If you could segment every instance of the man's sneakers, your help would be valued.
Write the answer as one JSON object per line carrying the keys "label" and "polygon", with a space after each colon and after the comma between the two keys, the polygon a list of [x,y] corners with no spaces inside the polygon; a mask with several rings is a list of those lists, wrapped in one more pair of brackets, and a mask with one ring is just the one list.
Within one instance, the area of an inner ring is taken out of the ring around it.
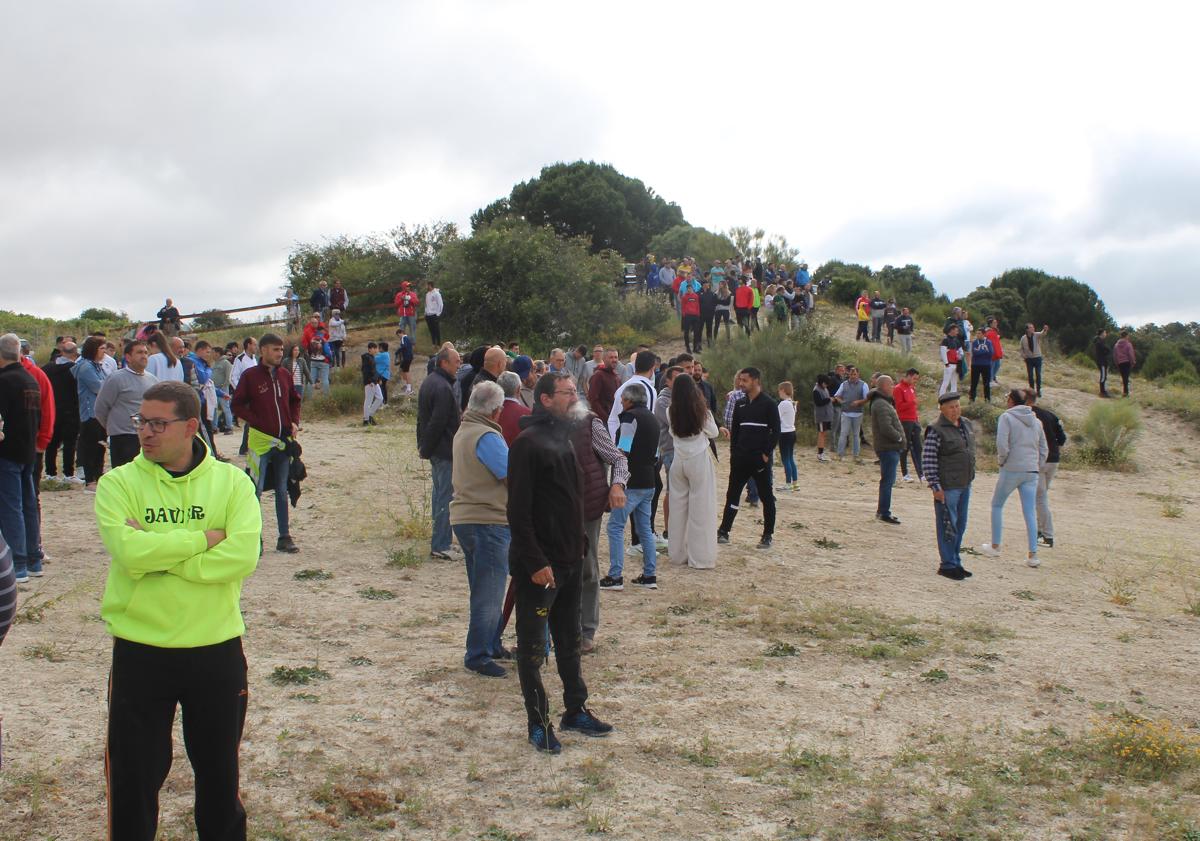
{"label": "man's sneakers", "polygon": [[656,550],[660,552],[665,552],[668,547],[668,541],[664,535],[655,534],[654,539]]}
{"label": "man's sneakers", "polygon": [[528,730],[528,741],[540,752],[559,755],[562,749],[561,744],[554,733],[552,727],[536,724],[530,724]]}
{"label": "man's sneakers", "polygon": [[906,483],[911,483],[915,481],[913,477],[907,473],[902,476],[902,481]]}
{"label": "man's sneakers", "polygon": [[620,591],[624,590],[623,576],[617,576],[615,577],[606,575],[600,580],[599,587],[601,590]]}
{"label": "man's sneakers", "polygon": [[367,419],[370,426],[377,426],[378,424],[374,417],[371,417]]}
{"label": "man's sneakers", "polygon": [[585,655],[594,653],[595,649],[595,645],[594,640],[590,639],[585,636],[581,640],[581,654]]}
{"label": "man's sneakers", "polygon": [[21,584],[28,583],[30,579],[29,574],[27,570],[22,570],[15,573],[15,580],[17,584]]}
{"label": "man's sneakers", "polygon": [[971,574],[961,567],[942,567],[937,570],[937,574],[955,581],[961,581],[971,576]]}
{"label": "man's sneakers", "polygon": [[369,420],[370,419],[363,419],[362,424],[362,426],[366,427],[370,425]]}
{"label": "man's sneakers", "polygon": [[993,558],[1000,557],[1001,553],[995,545],[991,543],[984,543],[979,546],[978,550],[982,555]]}
{"label": "man's sneakers", "polygon": [[718,530],[717,535],[717,544],[727,544],[730,542],[728,533]]}
{"label": "man's sneakers", "polygon": [[464,561],[465,557],[461,549],[454,545],[450,545],[446,550],[434,550],[430,552],[430,557],[438,560],[455,561]]}
{"label": "man's sneakers", "polygon": [[632,580],[633,584],[640,586],[646,589],[657,589],[658,586],[656,576],[650,576],[640,575]]}
{"label": "man's sneakers", "polygon": [[560,730],[580,733],[590,737],[605,737],[613,731],[612,725],[602,722],[591,713],[585,706],[578,710],[564,714],[560,721]]}
{"label": "man's sneakers", "polygon": [[819,453],[817,456],[817,460],[824,463],[829,461],[829,457],[824,453]]}
{"label": "man's sneakers", "polygon": [[291,537],[286,535],[278,538],[276,551],[291,554],[298,553],[300,550]]}
{"label": "man's sneakers", "polygon": [[898,525],[901,521],[891,514],[883,514],[881,513],[876,515],[876,519],[887,524]]}
{"label": "man's sneakers", "polygon": [[773,542],[771,536],[763,536],[762,538],[755,548],[759,550],[767,550],[772,548]]}
{"label": "man's sneakers", "polygon": [[1054,538],[1048,537],[1043,533],[1039,532],[1037,537],[1040,543],[1048,548],[1053,548],[1054,544]]}
{"label": "man's sneakers", "polygon": [[507,674],[507,670],[492,660],[488,660],[478,663],[465,666],[468,670],[485,677],[494,678],[504,678]]}

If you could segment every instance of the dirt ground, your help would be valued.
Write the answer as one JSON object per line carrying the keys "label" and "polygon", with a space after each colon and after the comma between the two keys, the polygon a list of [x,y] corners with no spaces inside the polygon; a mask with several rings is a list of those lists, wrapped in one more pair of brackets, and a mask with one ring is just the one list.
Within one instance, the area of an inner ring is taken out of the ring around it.
{"label": "dirt ground", "polygon": [[[254,839],[563,839],[605,834],[615,838],[1032,839],[1200,839],[1200,786],[1190,770],[1158,779],[1122,774],[1086,748],[1096,719],[1124,709],[1195,732],[1200,716],[1196,687],[1198,619],[1184,613],[1180,566],[1194,554],[1199,485],[1195,436],[1166,415],[1148,413],[1134,473],[1065,469],[1052,490],[1058,541],[1037,570],[1023,564],[1023,527],[1015,495],[1006,510],[1003,559],[967,558],[975,577],[959,584],[939,578],[930,492],[914,483],[895,488],[896,527],[873,521],[878,474],[873,465],[819,464],[808,449],[799,453],[801,491],[781,492],[775,548],[756,552],[755,510],[744,509],[714,571],[688,571],[660,558],[660,590],[604,593],[597,652],[583,661],[593,709],[618,729],[606,740],[566,735],[561,757],[538,756],[527,743],[517,677],[487,680],[462,669],[468,591],[461,564],[429,560],[423,513],[428,510],[428,470],[416,457],[413,416],[392,406],[381,413],[382,426],[366,430],[352,419],[307,424],[302,437],[310,476],[292,522],[300,555],[267,553],[244,589],[251,704],[242,751],[243,793]],[[89,497],[75,489],[43,495],[47,576],[21,591],[24,610],[0,653],[5,764],[0,776],[0,839],[103,838],[105,687],[111,644],[97,613],[108,561],[97,536]],[[177,726],[175,762],[162,796],[162,838],[189,839],[192,780]],[[993,473],[975,482],[967,544],[987,540]],[[1070,422],[1082,417],[1093,397],[1051,385],[1046,396]],[[305,685],[275,685],[269,677],[279,667],[318,667],[329,675]],[[263,504],[265,534],[274,535],[273,503]],[[301,570],[323,570],[331,578],[296,580]],[[559,684],[551,664],[544,672],[553,698]]]}

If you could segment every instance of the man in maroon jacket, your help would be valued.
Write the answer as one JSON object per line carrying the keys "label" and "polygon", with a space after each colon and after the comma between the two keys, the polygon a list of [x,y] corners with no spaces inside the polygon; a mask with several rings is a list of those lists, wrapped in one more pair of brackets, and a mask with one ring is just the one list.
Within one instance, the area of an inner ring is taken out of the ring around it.
{"label": "man in maroon jacket", "polygon": [[589,409],[595,414],[604,419],[608,418],[611,412],[616,392],[621,384],[620,378],[616,371],[618,360],[618,351],[612,347],[604,351],[604,364],[595,370],[590,378],[587,398]]}
{"label": "man in maroon jacket", "polygon": [[233,395],[231,406],[235,415],[245,421],[248,427],[248,467],[260,498],[269,473],[274,491],[278,528],[277,551],[291,553],[300,551],[289,534],[288,485],[290,461],[287,443],[299,430],[301,398],[294,388],[289,373],[282,367],[283,341],[277,334],[264,334],[259,343],[259,363],[243,372]]}

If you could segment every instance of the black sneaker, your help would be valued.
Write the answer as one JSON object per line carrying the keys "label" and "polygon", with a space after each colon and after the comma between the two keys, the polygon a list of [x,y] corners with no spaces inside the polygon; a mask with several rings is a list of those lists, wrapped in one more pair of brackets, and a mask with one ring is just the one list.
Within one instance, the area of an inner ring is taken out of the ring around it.
{"label": "black sneaker", "polygon": [[959,581],[963,580],[968,576],[965,571],[960,567],[952,567],[950,568],[939,568],[937,574],[941,576],[946,577],[952,580]]}
{"label": "black sneaker", "polygon": [[619,576],[615,577],[610,576],[606,576],[600,580],[599,588],[602,590],[608,590],[619,591],[624,590],[623,577]]}
{"label": "black sneaker", "polygon": [[530,724],[528,730],[528,741],[540,752],[555,754],[560,754],[562,748],[561,744],[554,734],[552,727],[544,726],[540,724]]}
{"label": "black sneaker", "polygon": [[370,425],[370,423],[368,419],[364,419],[362,422],[362,426],[366,427]]}
{"label": "black sneaker", "polygon": [[468,670],[485,677],[496,678],[501,678],[507,676],[507,671],[501,666],[492,660],[489,660],[479,663],[466,666]]}
{"label": "black sneaker", "polygon": [[895,525],[900,524],[900,520],[892,515],[890,514],[877,514],[877,519],[881,521],[886,523]]}
{"label": "black sneaker", "polygon": [[560,730],[581,733],[590,737],[603,737],[609,735],[613,730],[612,725],[603,722],[598,719],[586,708],[582,708],[576,711],[565,713],[560,721]]}
{"label": "black sneaker", "polygon": [[508,649],[501,645],[498,653],[493,655],[493,660],[506,661],[515,661],[515,654],[512,650]]}
{"label": "black sneaker", "polygon": [[773,541],[771,536],[764,536],[756,546],[756,549],[761,550],[766,550],[772,548]]}
{"label": "black sneaker", "polygon": [[657,581],[656,576],[651,576],[639,575],[631,582],[633,583],[647,589],[657,589]]}
{"label": "black sneaker", "polygon": [[298,553],[301,550],[296,545],[290,536],[283,536],[278,539],[276,549],[277,551],[292,554]]}
{"label": "black sneaker", "polygon": [[376,420],[372,417],[368,419],[370,425],[372,426],[376,426],[378,425]]}
{"label": "black sneaker", "polygon": [[717,536],[717,544],[729,544],[729,536],[727,532],[718,531]]}
{"label": "black sneaker", "polygon": [[1054,544],[1054,539],[1050,537],[1047,537],[1044,535],[1039,534],[1039,539],[1043,545],[1049,548],[1053,548]]}

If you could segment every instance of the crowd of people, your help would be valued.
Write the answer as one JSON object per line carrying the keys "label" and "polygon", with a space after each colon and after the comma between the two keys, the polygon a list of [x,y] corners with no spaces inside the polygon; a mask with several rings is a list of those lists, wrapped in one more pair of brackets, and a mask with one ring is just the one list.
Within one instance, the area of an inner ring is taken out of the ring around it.
{"label": "crowd of people", "polygon": [[[538,751],[560,752],[556,730],[603,737],[614,729],[591,711],[582,665],[601,632],[601,594],[625,589],[625,557],[641,557],[631,586],[657,591],[664,553],[674,569],[713,570],[745,506],[762,510],[756,550],[772,552],[778,516],[776,492],[798,491],[796,384],[767,382],[757,367],[742,366],[722,405],[697,352],[733,320],[744,331],[757,329],[760,308],[791,327],[812,308],[814,289],[806,270],[718,262],[702,273],[690,259],[653,264],[646,287],[666,290],[684,325],[686,351],[664,360],[642,344],[627,357],[603,344],[554,349],[537,361],[514,342],[479,345],[464,357],[450,341],[439,344],[417,393],[417,450],[432,472],[430,555],[463,562],[470,594],[463,664],[472,673],[499,679],[515,666],[525,706],[528,739]],[[309,388],[329,389],[329,369],[345,366],[348,293],[337,284],[313,291],[311,316],[294,343],[271,333],[220,348],[163,330],[116,345],[103,336],[61,337],[40,369],[30,346],[11,333],[0,337],[0,596],[7,565],[18,585],[45,573],[38,491],[42,474],[63,477],[93,493],[101,537],[112,559],[101,612],[115,640],[108,731],[110,813],[117,837],[153,838],[164,748],[177,702],[184,705],[184,735],[197,779],[196,822],[202,837],[244,837],[245,813],[237,796],[237,750],[246,711],[240,587],[263,553],[260,495],[275,492],[278,552],[299,552],[289,529],[289,497],[297,492],[301,403]],[[960,364],[971,371],[970,399],[996,385],[1003,352],[995,319],[976,335],[965,311],[955,310],[944,325],[936,417],[922,425],[916,368],[864,377],[853,364],[817,375],[810,394],[818,463],[872,449],[880,472],[875,517],[884,526],[900,526],[891,504],[896,481],[924,483],[932,497],[939,575],[956,582],[972,577],[960,558],[976,467],[977,432],[961,410]],[[1049,495],[1066,435],[1060,419],[1039,405],[1042,331],[1029,326],[1019,342],[1030,387],[1010,389],[996,432],[1000,474],[991,502],[991,533],[980,554],[1000,557],[1004,502],[1017,491],[1026,525],[1025,561],[1036,568],[1039,548],[1055,545]],[[363,425],[374,425],[395,365],[409,394],[419,300],[406,283],[396,295],[398,347],[372,341],[362,354]],[[876,294],[855,305],[863,339],[912,346],[912,315]],[[552,648],[563,687],[563,714],[555,728],[540,673]],[[241,425],[245,474],[217,451],[215,436]],[[441,301],[426,296],[426,319],[441,315]],[[509,619],[515,625],[515,650],[502,644]],[[607,567],[600,567],[600,532],[607,535]],[[0,639],[12,609],[0,600]],[[776,448],[784,480],[775,481]]]}

